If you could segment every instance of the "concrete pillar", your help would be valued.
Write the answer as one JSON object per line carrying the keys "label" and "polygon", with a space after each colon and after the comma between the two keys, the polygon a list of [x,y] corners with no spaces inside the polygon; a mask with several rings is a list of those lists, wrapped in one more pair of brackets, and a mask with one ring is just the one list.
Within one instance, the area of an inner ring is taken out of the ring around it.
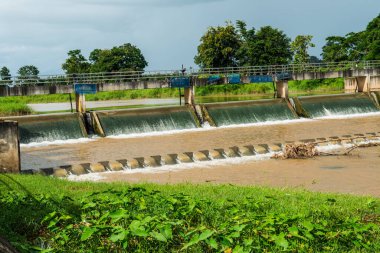
{"label": "concrete pillar", "polygon": [[0,121],[0,173],[19,173],[21,168],[20,163],[20,153],[19,140],[18,123],[14,121]]}
{"label": "concrete pillar", "polygon": [[187,104],[194,105],[195,103],[194,97],[195,91],[195,86],[191,86],[188,88],[184,88],[184,94],[185,104]]}
{"label": "concrete pillar", "polygon": [[75,94],[76,98],[76,110],[77,112],[82,113],[86,112],[85,95],[83,94]]}
{"label": "concrete pillar", "polygon": [[288,98],[288,81],[276,81],[277,98]]}
{"label": "concrete pillar", "polygon": [[357,89],[358,92],[369,92],[370,88],[369,90],[369,82],[370,76],[358,76],[360,77],[356,77]]}
{"label": "concrete pillar", "polygon": [[357,82],[356,78],[350,77],[344,79],[345,93],[355,93],[357,89]]}

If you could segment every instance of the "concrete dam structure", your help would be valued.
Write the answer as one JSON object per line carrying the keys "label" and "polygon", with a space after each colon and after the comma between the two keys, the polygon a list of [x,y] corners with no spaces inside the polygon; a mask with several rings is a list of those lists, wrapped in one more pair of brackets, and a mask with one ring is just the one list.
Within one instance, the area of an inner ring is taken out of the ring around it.
{"label": "concrete dam structure", "polygon": [[20,140],[21,144],[35,143],[84,138],[94,135],[103,137],[110,136],[156,133],[167,131],[202,128],[206,126],[221,127],[225,126],[257,123],[289,121],[299,118],[316,118],[330,116],[372,113],[379,111],[379,91],[378,92],[364,93],[319,96],[284,98],[250,101],[221,103],[153,108],[133,109],[109,111],[57,114],[33,116],[10,117],[3,119],[17,121],[19,125]]}

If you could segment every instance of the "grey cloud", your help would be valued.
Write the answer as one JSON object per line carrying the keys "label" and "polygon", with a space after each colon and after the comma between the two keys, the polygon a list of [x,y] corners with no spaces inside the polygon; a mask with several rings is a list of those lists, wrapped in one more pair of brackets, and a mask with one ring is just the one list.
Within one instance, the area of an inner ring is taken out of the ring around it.
{"label": "grey cloud", "polygon": [[[268,0],[143,0],[0,0],[0,66],[6,65],[15,73],[20,66],[27,64],[36,64],[43,74],[62,73],[61,65],[67,56],[67,52],[72,49],[81,49],[86,56],[95,48],[108,48],[128,42],[139,46],[149,63],[148,70],[180,68],[181,64],[195,67],[193,60],[200,38],[209,26],[223,25],[225,20],[244,19],[249,27],[253,26],[257,28],[266,25],[277,27],[293,38],[298,34],[311,34],[315,36],[313,42],[318,45],[311,53],[319,56],[325,37],[334,34],[343,35],[350,31],[358,31],[377,15],[380,8],[380,2],[372,0],[322,0],[318,1],[308,0],[294,0],[288,1]],[[359,8],[367,15],[356,15]]]}

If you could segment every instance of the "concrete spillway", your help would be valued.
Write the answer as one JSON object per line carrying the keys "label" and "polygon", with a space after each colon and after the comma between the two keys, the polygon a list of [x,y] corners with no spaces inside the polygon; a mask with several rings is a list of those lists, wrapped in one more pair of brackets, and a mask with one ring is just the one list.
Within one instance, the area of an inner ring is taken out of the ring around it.
{"label": "concrete spillway", "polygon": [[298,108],[297,113],[301,115],[301,116],[314,118],[328,116],[334,116],[354,114],[358,114],[374,112],[378,111],[377,107],[373,102],[368,95],[364,94],[344,94],[342,95],[314,96],[310,97],[303,97],[295,98],[294,100]]}
{"label": "concrete spillway", "polygon": [[80,138],[87,137],[85,132],[84,127],[77,113],[69,114],[62,114],[30,116],[25,116],[6,118],[10,120],[18,121],[19,125],[20,141],[23,144],[35,142],[39,142],[61,140],[76,139]]}
{"label": "concrete spillway", "polygon": [[268,100],[264,100],[241,102],[227,103],[209,104],[205,105],[209,114],[215,123],[216,126],[222,126],[238,124],[244,124],[262,122],[272,121],[289,120],[297,118],[292,112],[284,99],[270,99]]}
{"label": "concrete spillway", "polygon": [[127,134],[144,133],[165,131],[187,129],[196,128],[197,126],[194,117],[187,107],[164,107],[166,108],[143,109],[108,111],[97,112],[98,117],[106,135],[116,135]]}
{"label": "concrete spillway", "polygon": [[305,97],[285,99],[274,99],[238,102],[220,103],[213,103],[191,107],[165,107],[93,112],[84,114],[70,113],[62,114],[25,116],[4,118],[19,122],[20,139],[22,144],[48,142],[59,140],[78,139],[95,133],[100,136],[125,135],[191,129],[200,127],[201,123],[217,127],[221,126],[238,125],[265,122],[291,120],[300,117],[318,118],[316,117],[356,114],[363,114],[378,111],[380,97],[379,93],[372,93],[371,96],[364,94],[353,94],[322,96]]}

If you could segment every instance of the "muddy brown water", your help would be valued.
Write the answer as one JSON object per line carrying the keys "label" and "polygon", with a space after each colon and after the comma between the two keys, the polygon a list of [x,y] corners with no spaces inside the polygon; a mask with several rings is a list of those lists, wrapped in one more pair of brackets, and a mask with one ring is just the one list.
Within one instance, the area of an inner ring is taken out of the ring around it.
{"label": "muddy brown water", "polygon": [[155,170],[147,172],[131,173],[127,172],[117,173],[119,172],[98,174],[100,182],[109,182],[122,181],[134,183],[148,182],[161,184],[194,183],[219,184],[254,185],[277,187],[297,188],[320,192],[333,192],[360,195],[368,195],[380,197],[380,147],[371,147],[369,148],[362,148],[355,150],[348,156],[322,156],[309,159],[298,159],[280,160],[274,159],[259,161],[251,161],[235,164],[199,166],[189,169],[165,171]]}
{"label": "muddy brown water", "polygon": [[194,131],[190,131],[171,134],[160,134],[156,136],[144,136],[125,138],[100,138],[89,142],[72,144],[57,145],[53,145],[42,147],[23,147],[21,150],[22,164],[22,169],[34,169],[52,167],[69,164],[90,163],[108,160],[112,160],[125,159],[137,157],[146,157],[150,156],[218,148],[225,148],[233,146],[241,146],[255,144],[265,144],[282,143],[304,139],[335,136],[380,131],[380,115],[363,117],[332,119],[318,119],[302,121],[292,121],[285,123],[270,125],[257,125],[222,128],[202,129]]}
{"label": "muddy brown water", "polygon": [[[362,117],[331,119],[320,119],[301,121],[293,121],[285,123],[270,125],[255,125],[208,129],[187,132],[168,134],[160,134],[156,136],[141,136],[125,138],[101,138],[84,143],[52,145],[43,147],[23,147],[21,153],[23,169],[33,169],[51,167],[68,164],[73,164],[130,158],[137,157],[218,148],[266,143],[281,143],[303,139],[347,135],[380,131],[380,114]],[[203,164],[199,162],[196,166],[175,170],[148,170],[141,172],[118,172],[94,174],[100,181],[109,182],[113,181],[167,183],[182,183],[187,182],[213,184],[261,185],[266,186],[301,188],[321,192],[337,192],[380,197],[380,147],[359,148],[352,152],[350,156],[339,156],[317,157],[311,159],[291,160],[242,160],[236,163]]]}

